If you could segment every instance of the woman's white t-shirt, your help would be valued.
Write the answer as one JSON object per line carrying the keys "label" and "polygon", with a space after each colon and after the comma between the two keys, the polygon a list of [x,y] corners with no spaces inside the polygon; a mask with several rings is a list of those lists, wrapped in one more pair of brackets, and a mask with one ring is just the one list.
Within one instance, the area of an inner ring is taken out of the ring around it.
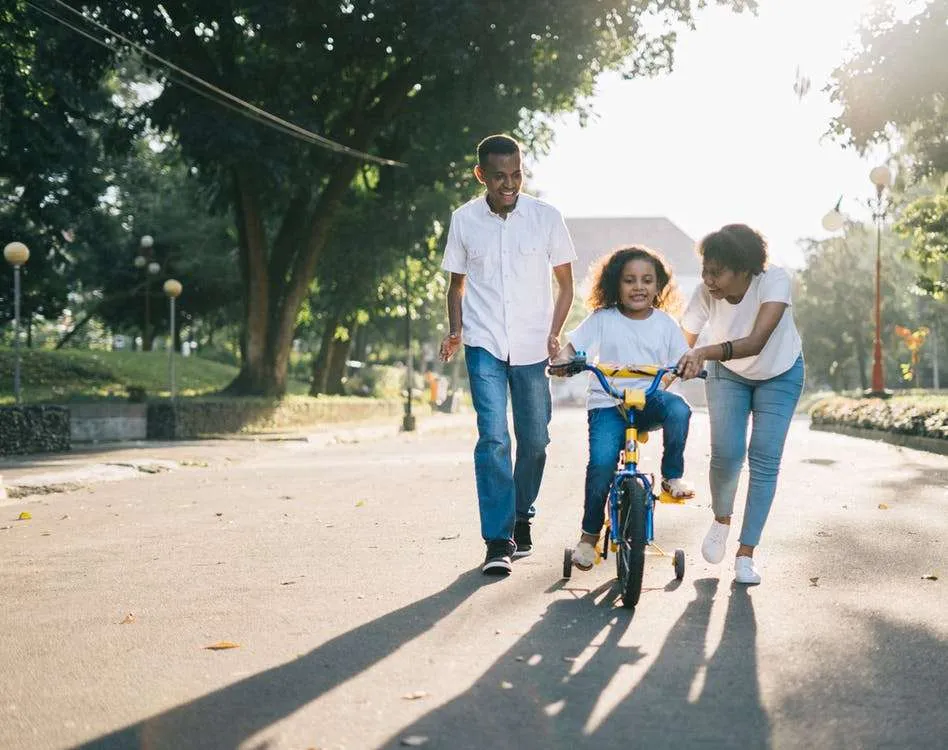
{"label": "woman's white t-shirt", "polygon": [[769,266],[766,270],[752,277],[748,289],[739,303],[733,304],[724,299],[713,299],[703,283],[695,290],[682,318],[682,328],[696,335],[708,324],[711,343],[721,343],[746,337],[751,333],[761,305],[766,302],[781,302],[787,305],[781,318],[762,351],[754,356],[728,360],[720,364],[740,376],[754,380],[763,380],[778,376],[791,368],[802,352],[802,343],[793,319],[791,304],[791,278],[783,268]]}
{"label": "woman's white t-shirt", "polygon": [[[585,352],[588,360],[618,365],[674,365],[687,350],[687,345],[676,321],[662,310],[654,309],[648,318],[641,320],[631,319],[622,314],[617,308],[608,308],[595,311],[583,320],[577,328],[566,335],[575,350]],[[615,406],[617,400],[604,392],[598,380],[590,374],[587,398],[587,410]],[[646,388],[652,381],[648,378],[615,378],[610,381],[620,392],[626,388]]]}

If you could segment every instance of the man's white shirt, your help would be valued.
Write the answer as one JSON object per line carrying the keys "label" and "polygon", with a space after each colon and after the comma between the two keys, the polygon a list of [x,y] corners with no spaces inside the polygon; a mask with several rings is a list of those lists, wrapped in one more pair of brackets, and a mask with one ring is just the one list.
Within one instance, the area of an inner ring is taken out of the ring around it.
{"label": "man's white shirt", "polygon": [[548,358],[547,342],[553,311],[552,268],[576,260],[576,252],[562,216],[556,208],[529,195],[520,194],[515,207],[504,219],[491,211],[485,195],[474,199],[453,211],[442,266],[446,272],[466,275],[465,291],[462,302],[463,337],[466,345],[484,348],[495,357],[515,365],[533,364]]}

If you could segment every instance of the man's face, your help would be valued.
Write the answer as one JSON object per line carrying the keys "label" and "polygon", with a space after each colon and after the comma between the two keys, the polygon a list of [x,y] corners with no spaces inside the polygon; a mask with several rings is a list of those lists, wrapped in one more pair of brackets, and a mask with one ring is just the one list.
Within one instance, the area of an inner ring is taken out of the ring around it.
{"label": "man's face", "polygon": [[515,205],[522,186],[523,178],[521,167],[521,156],[519,152],[512,154],[488,154],[487,163],[475,166],[475,176],[486,188],[488,200],[493,210],[500,212],[509,212]]}

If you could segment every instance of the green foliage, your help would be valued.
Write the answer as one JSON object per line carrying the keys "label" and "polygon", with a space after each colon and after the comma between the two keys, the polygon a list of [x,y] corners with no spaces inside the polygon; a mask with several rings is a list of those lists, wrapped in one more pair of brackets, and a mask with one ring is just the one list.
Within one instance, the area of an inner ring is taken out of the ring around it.
{"label": "green foliage", "polygon": [[[794,299],[794,316],[803,341],[808,383],[813,387],[840,391],[853,388],[868,388],[875,328],[874,321],[876,236],[874,232],[861,225],[848,225],[845,236],[821,241],[810,241],[805,249],[806,266],[799,276]],[[887,383],[894,385],[903,380],[899,364],[900,344],[892,332],[895,325],[918,327],[920,314],[918,300],[910,292],[918,267],[906,258],[897,237],[885,232],[882,241],[882,314],[883,364]]]}
{"label": "green foliage", "polygon": [[932,297],[941,298],[948,289],[945,276],[948,259],[948,194],[943,193],[923,197],[915,200],[903,209],[894,229],[910,240],[909,253],[923,269],[918,281],[919,287]]}
{"label": "green foliage", "polygon": [[909,20],[895,21],[893,9],[886,4],[880,6],[862,30],[860,50],[834,71],[830,87],[832,99],[842,105],[842,111],[834,121],[835,132],[848,137],[860,150],[871,143],[889,140],[892,127],[908,138],[908,151],[913,154],[919,174],[948,173],[948,114],[945,97],[948,92],[948,67],[945,63],[945,51],[948,47],[948,5],[942,0],[929,0],[925,8]]}
{"label": "green foliage", "polygon": [[[75,257],[69,238],[79,226],[95,227],[98,199],[109,184],[107,171],[101,168],[105,151],[119,152],[127,145],[128,137],[118,124],[103,78],[111,63],[111,56],[99,47],[90,47],[86,41],[68,29],[44,23],[19,0],[0,0],[0,246],[17,239],[31,247],[31,258],[23,270],[22,317],[27,320],[37,316],[54,319],[66,304]],[[12,271],[5,262],[0,265],[0,323],[12,319]]]}
{"label": "green foliage", "polygon": [[[169,388],[168,352],[113,352],[72,350],[50,351],[24,350],[22,354],[21,381],[25,403],[54,402],[113,397],[128,398],[130,387],[144,388],[149,396],[168,395]],[[179,394],[186,395],[212,393],[224,387],[236,375],[236,368],[208,361],[196,356],[186,357],[177,356],[176,361],[176,383]],[[0,349],[0,404],[13,402],[13,387],[14,353],[8,349]]]}

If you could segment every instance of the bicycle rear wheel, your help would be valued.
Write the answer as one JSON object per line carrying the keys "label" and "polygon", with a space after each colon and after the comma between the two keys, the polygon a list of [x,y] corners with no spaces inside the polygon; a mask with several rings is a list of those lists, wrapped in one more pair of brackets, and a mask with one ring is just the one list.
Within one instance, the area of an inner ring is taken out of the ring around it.
{"label": "bicycle rear wheel", "polygon": [[646,540],[647,492],[644,482],[634,477],[623,477],[619,489],[619,540],[616,558],[619,590],[624,608],[634,608],[637,604],[641,594],[644,565]]}

